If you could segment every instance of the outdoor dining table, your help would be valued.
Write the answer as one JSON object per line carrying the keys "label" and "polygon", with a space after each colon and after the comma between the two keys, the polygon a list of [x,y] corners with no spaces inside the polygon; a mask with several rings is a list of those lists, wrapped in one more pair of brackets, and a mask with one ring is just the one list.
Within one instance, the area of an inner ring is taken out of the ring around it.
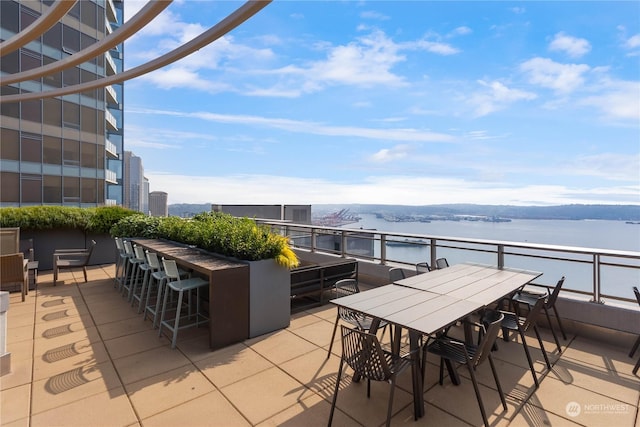
{"label": "outdoor dining table", "polygon": [[[436,335],[451,325],[503,298],[539,277],[542,273],[505,267],[501,268],[487,265],[465,263],[399,280],[393,283],[330,301],[335,305],[370,316],[377,320],[372,326],[372,330],[376,330],[379,321],[384,321],[394,325],[398,329],[408,329],[411,350],[418,349],[420,337]],[[414,411],[416,418],[422,417],[424,413],[422,378],[418,363],[413,365],[412,374],[414,401]],[[401,334],[395,333],[397,341]],[[397,350],[398,342],[393,347]],[[420,357],[416,350],[416,357]]]}

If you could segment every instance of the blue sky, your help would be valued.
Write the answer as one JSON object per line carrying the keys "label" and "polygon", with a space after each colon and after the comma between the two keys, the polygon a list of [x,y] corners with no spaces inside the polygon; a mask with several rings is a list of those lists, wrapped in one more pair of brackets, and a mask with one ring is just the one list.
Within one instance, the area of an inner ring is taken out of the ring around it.
{"label": "blue sky", "polygon": [[[367,203],[416,205],[459,203],[550,205],[573,203],[640,204],[640,3],[636,1],[523,1],[274,1],[238,28],[212,44],[175,64],[125,83],[125,147],[142,158],[151,191],[168,191],[170,203],[279,204]],[[240,1],[174,1],[155,21],[125,44],[125,68],[136,66],[197,36],[241,5]],[[131,17],[145,2],[126,0],[125,13]]]}

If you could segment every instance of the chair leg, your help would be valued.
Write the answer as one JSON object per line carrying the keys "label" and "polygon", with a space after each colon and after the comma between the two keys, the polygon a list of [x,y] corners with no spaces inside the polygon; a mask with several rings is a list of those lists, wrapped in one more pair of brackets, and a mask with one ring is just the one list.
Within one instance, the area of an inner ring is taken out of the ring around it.
{"label": "chair leg", "polygon": [[396,384],[396,375],[394,374],[391,379],[389,398],[387,413],[387,417],[386,426],[390,427],[390,422],[392,413],[392,409],[394,393]]}
{"label": "chair leg", "polygon": [[562,351],[561,345],[551,322],[551,319],[547,308],[545,306],[544,308],[545,314],[548,322],[549,328],[551,331],[554,338],[554,340],[557,346],[558,352],[561,353]]}
{"label": "chair leg", "polygon": [[[170,291],[168,288],[164,294],[162,307],[162,311],[160,313],[160,320],[158,325],[159,327],[158,336],[161,337],[161,332],[166,310],[168,295]],[[156,316],[158,312],[159,311],[156,311]]]}
{"label": "chair leg", "polygon": [[331,354],[332,349],[334,340],[335,340],[335,336],[337,329],[339,321],[339,315],[336,315],[336,320],[334,326],[332,335],[331,339],[330,344],[327,355],[327,359],[329,359]]}
{"label": "chair leg", "polygon": [[533,326],[533,327],[539,343],[541,348],[541,351],[544,357],[548,369],[551,369],[552,367],[550,362],[542,340],[538,329],[536,325]]}
{"label": "chair leg", "polygon": [[484,424],[486,427],[490,427],[488,421],[484,407],[479,388],[475,375],[474,369],[472,365],[467,362],[466,364],[468,368],[472,382],[475,392],[480,409]]}
{"label": "chair leg", "polygon": [[338,394],[341,378],[344,362],[345,361],[341,359],[338,372],[336,381],[336,385],[333,398],[328,424],[329,427],[331,427]]}
{"label": "chair leg", "polygon": [[179,292],[177,309],[176,310],[176,315],[174,325],[172,340],[171,349],[175,349],[177,341],[177,339],[179,324],[181,314],[182,302],[184,293],[181,289]]}
{"label": "chair leg", "polygon": [[534,381],[536,388],[539,388],[539,383],[532,360],[526,340],[524,334],[521,329],[519,329],[519,333],[522,341],[522,343],[530,368]]}
{"label": "chair leg", "polygon": [[84,281],[86,284],[88,280],[87,276],[87,273],[86,266],[83,266]]}
{"label": "chair leg", "polygon": [[567,340],[567,337],[564,329],[562,325],[560,316],[559,315],[556,307],[554,303],[553,308],[554,312],[560,329],[564,340]]}
{"label": "chair leg", "polygon": [[633,356],[640,345],[640,337],[639,335],[633,346],[629,354],[629,357],[633,357]]}
{"label": "chair leg", "polygon": [[153,326],[155,329],[157,320],[159,319],[161,320],[159,315],[161,306],[159,302],[162,301],[163,292],[165,295],[165,302],[166,300],[166,296],[169,292],[167,289],[166,293],[164,288],[166,285],[166,279],[161,279],[158,285],[158,291],[156,304],[154,316],[153,321]]}
{"label": "chair leg", "polygon": [[640,358],[639,358],[633,370],[633,373],[634,375],[637,374],[637,373],[640,368]]}
{"label": "chair leg", "polygon": [[492,371],[496,384],[501,400],[503,407],[506,412],[507,408],[508,410],[505,397],[500,383],[492,356],[489,353],[488,357],[489,361]]}

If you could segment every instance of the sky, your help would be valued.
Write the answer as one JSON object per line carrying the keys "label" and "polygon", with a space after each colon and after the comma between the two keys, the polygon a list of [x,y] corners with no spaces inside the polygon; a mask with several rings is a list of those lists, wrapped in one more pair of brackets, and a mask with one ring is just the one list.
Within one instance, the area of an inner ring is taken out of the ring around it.
{"label": "sky", "polygon": [[[173,64],[125,83],[124,148],[141,157],[151,191],[167,191],[169,203],[262,204],[354,204],[426,205],[449,203],[472,203],[497,205],[640,204],[640,1],[311,1],[275,0],[243,24],[197,52]],[[162,14],[125,44],[125,70],[137,66],[190,40],[217,23],[244,3],[240,1],[175,0]],[[125,1],[126,20],[143,6],[145,1]]]}

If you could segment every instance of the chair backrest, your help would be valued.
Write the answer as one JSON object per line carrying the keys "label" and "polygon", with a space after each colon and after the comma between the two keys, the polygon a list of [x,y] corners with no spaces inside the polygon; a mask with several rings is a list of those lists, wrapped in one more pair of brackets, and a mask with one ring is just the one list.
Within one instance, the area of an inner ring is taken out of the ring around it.
{"label": "chair backrest", "polygon": [[475,367],[482,363],[490,354],[493,346],[497,338],[504,315],[500,311],[490,310],[483,315],[483,319],[484,325],[481,327],[484,328],[482,339],[479,344],[476,352],[470,363]]}
{"label": "chair backrest", "polygon": [[121,238],[117,237],[114,237],[115,245],[116,243],[116,250],[117,248],[118,252],[123,253],[125,249],[124,248],[123,242]]}
{"label": "chair backrest", "polygon": [[135,245],[134,248],[135,258],[139,259],[144,260],[146,259],[144,251],[144,250],[145,249],[138,245]]}
{"label": "chair backrest", "polygon": [[358,374],[364,378],[377,381],[386,381],[391,378],[392,374],[376,335],[356,329],[351,328],[341,325],[342,331],[342,359]]}
{"label": "chair backrest", "polygon": [[337,281],[335,285],[336,289],[337,298],[350,295],[361,292],[359,290],[358,283],[356,279],[344,279]]}
{"label": "chair backrest", "polygon": [[640,304],[640,292],[637,287],[634,286],[633,289],[635,295],[638,303],[639,306]]}
{"label": "chair backrest", "polygon": [[442,257],[444,258],[440,258],[436,259],[435,264],[437,269],[442,269],[450,266],[446,258]]}
{"label": "chair backrest", "polygon": [[168,279],[172,281],[175,280],[179,281],[180,280],[180,276],[178,268],[176,263],[175,260],[168,260],[163,257],[162,259],[162,263],[164,268],[165,273]]}
{"label": "chair backrest", "polygon": [[146,253],[147,264],[151,267],[152,270],[159,270],[161,266],[160,267],[160,262],[156,253],[155,252],[151,252],[147,250]]}
{"label": "chair backrest", "polygon": [[24,282],[26,272],[24,262],[24,255],[21,253],[14,253],[16,254],[0,255],[0,283],[11,283]]}
{"label": "chair backrest", "polygon": [[87,250],[87,254],[86,263],[88,263],[92,253],[97,243],[95,240],[92,240],[90,245],[88,249]]}
{"label": "chair backrest", "polygon": [[389,269],[389,279],[393,282],[406,278],[404,271],[402,268],[401,268],[394,267]]}
{"label": "chair backrest", "polygon": [[135,255],[134,254],[133,248],[131,242],[127,240],[126,240],[123,242],[124,246],[126,255],[127,254],[131,256]]}
{"label": "chair backrest", "polygon": [[[545,301],[547,297],[546,295],[540,295],[537,300],[535,304],[531,307],[525,318],[523,323],[521,325],[522,330],[525,332],[528,330],[531,325],[535,324],[535,320],[545,305]],[[518,304],[515,304],[516,312],[518,316],[520,315],[518,309]]]}
{"label": "chair backrest", "polygon": [[416,274],[421,274],[426,273],[431,271],[431,268],[428,262],[420,262],[416,264]]}
{"label": "chair backrest", "polygon": [[552,307],[555,303],[557,299],[562,286],[565,280],[565,279],[564,275],[557,283],[555,287],[549,296],[547,300],[546,304],[548,308]]}
{"label": "chair backrest", "polygon": [[9,255],[14,254],[20,252],[19,246],[20,246],[20,227],[4,227],[0,229],[0,255]]}

